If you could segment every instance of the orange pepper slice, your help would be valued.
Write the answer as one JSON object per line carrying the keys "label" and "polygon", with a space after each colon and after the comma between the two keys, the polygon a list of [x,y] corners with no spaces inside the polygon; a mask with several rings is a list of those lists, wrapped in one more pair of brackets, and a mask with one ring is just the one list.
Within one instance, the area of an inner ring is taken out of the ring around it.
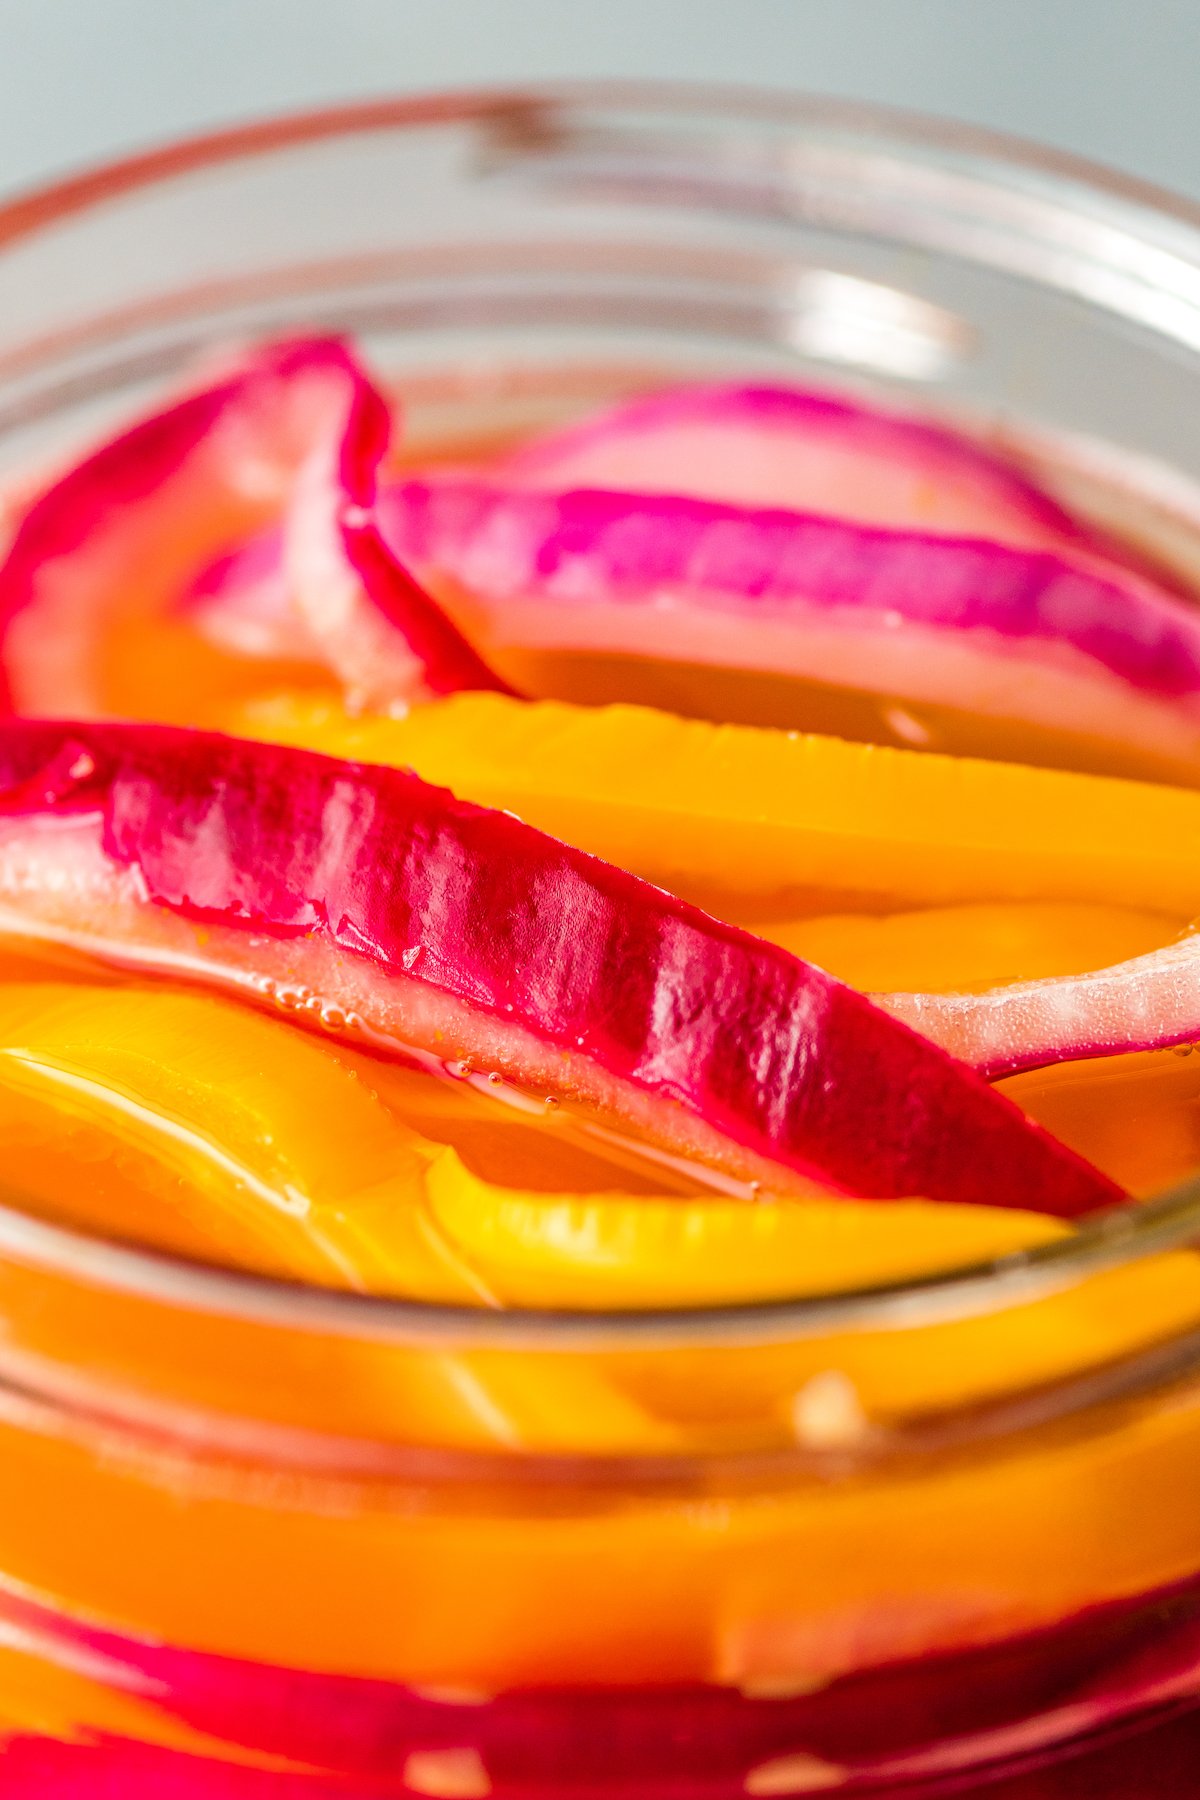
{"label": "orange pepper slice", "polygon": [[511,810],[532,824],[729,917],[767,919],[832,910],[839,904],[871,910],[1001,901],[1101,904],[1190,919],[1200,908],[1200,793],[1113,778],[944,756],[750,726],[717,725],[631,705],[590,708],[555,702],[525,702],[492,693],[462,693],[410,711],[404,718],[353,717],[340,707],[288,697],[235,707],[222,718],[226,729],[368,762],[404,766],[470,800]]}

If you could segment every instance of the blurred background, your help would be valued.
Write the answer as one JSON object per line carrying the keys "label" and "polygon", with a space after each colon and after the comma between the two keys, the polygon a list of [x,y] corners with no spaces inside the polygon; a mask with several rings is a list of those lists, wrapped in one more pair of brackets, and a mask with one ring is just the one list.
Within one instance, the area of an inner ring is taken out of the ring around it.
{"label": "blurred background", "polygon": [[1200,198],[1200,0],[0,0],[0,191],[8,193],[102,157],[266,112],[312,106],[359,95],[565,76],[649,76],[759,83],[886,101],[1009,130],[1088,155]]}

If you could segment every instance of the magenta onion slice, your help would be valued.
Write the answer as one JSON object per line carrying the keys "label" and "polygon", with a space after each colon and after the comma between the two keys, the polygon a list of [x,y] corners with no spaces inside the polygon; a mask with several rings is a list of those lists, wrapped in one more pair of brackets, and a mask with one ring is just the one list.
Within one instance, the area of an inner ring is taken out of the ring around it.
{"label": "magenta onion slice", "polygon": [[755,507],[826,513],[863,523],[959,536],[976,536],[1033,549],[1059,547],[1111,554],[1111,546],[1004,456],[960,432],[862,399],[781,385],[757,383],[685,386],[639,396],[535,440],[504,459],[500,478],[507,484],[561,491],[582,488],[676,494]]}
{"label": "magenta onion slice", "polygon": [[891,1013],[991,1079],[1048,1064],[1168,1047],[1200,1040],[1200,936],[1189,934],[1171,945],[1111,967],[1080,975],[1023,982],[977,994],[933,993],[881,994],[873,997]]}
{"label": "magenta onion slice", "polygon": [[[388,447],[391,415],[383,398],[363,379],[348,391],[344,413],[315,446],[299,475],[286,512],[281,551],[286,585],[305,630],[357,706],[390,706],[466,689],[513,690],[493,674],[438,605],[408,573],[381,532],[377,508],[380,467]],[[251,581],[272,600],[271,574],[260,559],[258,576]]]}
{"label": "magenta onion slice", "polygon": [[[340,577],[340,592],[355,580],[369,589],[372,608],[388,620],[390,644],[408,643],[410,672],[424,651],[430,656],[433,683],[441,692],[456,653],[472,656],[433,603],[380,547],[369,523],[348,524],[342,516],[364,501],[373,458],[387,444],[389,408],[343,342],[309,338],[258,348],[225,370],[219,379],[140,420],[66,472],[29,505],[0,568],[0,682],[14,711],[87,715],[105,711],[101,664],[105,635],[117,616],[135,620],[189,611],[224,618],[226,646],[260,653],[312,654],[311,640],[280,577],[277,554],[254,534],[283,511],[303,470],[310,489],[309,553],[296,557],[302,573],[310,564]],[[187,691],[186,638],[180,639],[180,687]],[[197,568],[206,565],[207,575],[187,593]],[[344,474],[347,491],[333,491]]]}
{"label": "magenta onion slice", "polygon": [[[682,1800],[708,1800],[756,1790],[746,1776],[789,1755],[846,1776],[817,1791],[836,1792],[847,1784],[926,1776],[933,1787],[903,1787],[905,1800],[948,1793],[938,1775],[955,1769],[976,1775],[1073,1747],[1196,1693],[1200,1662],[1195,1582],[1184,1583],[1093,1605],[1061,1621],[993,1642],[850,1669],[805,1692],[748,1693],[733,1685],[701,1682],[512,1687],[483,1704],[469,1692],[422,1690],[381,1679],[270,1665],[146,1640],[68,1618],[20,1594],[0,1596],[3,1619],[65,1661],[85,1655],[133,1692],[152,1690],[158,1703],[211,1741],[337,1773],[339,1780],[369,1781],[371,1800],[412,1751],[473,1749],[496,1798],[641,1800],[649,1780]],[[1096,1800],[1096,1787],[1073,1785],[1056,1800]],[[367,1800],[358,1786],[339,1790],[342,1800]],[[1052,1800],[1041,1784],[1026,1800]],[[43,1787],[15,1791],[43,1800]],[[177,1788],[151,1788],[156,1800]],[[128,1800],[125,1786],[105,1790]],[[1195,1800],[1193,1785],[1177,1792]]]}
{"label": "magenta onion slice", "polygon": [[0,928],[72,943],[124,965],[230,984],[261,1000],[289,1005],[333,1032],[359,1032],[447,1059],[463,1058],[545,1095],[577,1100],[666,1149],[774,1187],[812,1184],[880,1199],[904,1196],[1018,1206],[1071,1217],[1118,1200],[1120,1191],[969,1070],[825,973],[507,815],[460,802],[412,774],[167,727],[27,722],[0,727]]}
{"label": "magenta onion slice", "polygon": [[583,491],[555,495],[503,489],[469,479],[406,480],[389,489],[381,503],[384,529],[397,554],[470,617],[489,646],[626,654],[760,671],[1074,732],[1178,762],[1200,750],[1200,616],[1182,601],[1131,576],[1118,579],[1045,552],[875,528],[823,516],[741,508],[702,500]]}
{"label": "magenta onion slice", "polygon": [[0,571],[0,623],[4,674],[12,707],[23,712],[92,713],[103,709],[97,662],[105,631],[119,606],[143,616],[166,611],[197,565],[234,545],[279,511],[303,461],[359,376],[348,352],[339,342],[320,338],[257,348],[214,382],[143,418],[62,474],[25,512]]}
{"label": "magenta onion slice", "polygon": [[[1001,1730],[924,1755],[918,1750],[894,1760],[868,1754],[833,1764],[807,1751],[784,1750],[741,1772],[731,1771],[737,1753],[726,1744],[698,1770],[706,1740],[691,1731],[682,1736],[687,1748],[671,1758],[672,1743],[663,1733],[641,1779],[622,1778],[607,1767],[626,1738],[589,1717],[593,1733],[577,1757],[556,1716],[549,1744],[566,1741],[550,1778],[530,1782],[523,1773],[522,1738],[515,1732],[489,1766],[468,1745],[483,1727],[461,1729],[444,1763],[435,1750],[420,1767],[421,1793],[489,1794],[492,1800],[592,1800],[601,1790],[612,1800],[640,1800],[649,1778],[674,1800],[727,1800],[741,1792],[875,1796],[880,1800],[943,1800],[983,1781],[999,1800],[1120,1800],[1145,1793],[1145,1770],[1154,1769],[1154,1800],[1195,1800],[1195,1766],[1200,1753],[1200,1723],[1184,1677],[1146,1686],[1149,1697],[1144,1719],[1137,1704],[1122,1708],[1105,1693],[1043,1712],[1027,1729]],[[24,1732],[7,1738],[0,1780],[0,1800],[84,1800],[85,1796],[118,1796],[124,1800],[313,1800],[384,1800],[413,1794],[412,1786],[348,1786],[346,1774],[293,1776],[255,1766],[114,1735],[59,1738]],[[599,1764],[604,1785],[581,1785],[562,1771]],[[439,1742],[466,1708],[441,1707]],[[767,1716],[762,1735],[789,1741],[773,1716]],[[487,1717],[495,1708],[476,1705],[475,1712]]]}
{"label": "magenta onion slice", "polygon": [[[676,497],[581,491],[555,495],[503,488],[467,477],[399,481],[381,493],[378,519],[388,542],[498,656],[514,650],[625,655],[766,673],[1075,734],[1146,756],[1173,778],[1200,753],[1200,616],[1185,602],[1135,577],[987,542],[877,529],[823,516],[756,510]],[[280,616],[278,563],[264,538],[207,576],[215,630],[241,631]],[[362,639],[373,658],[362,656],[351,631],[346,653],[377,706],[404,700],[408,666],[402,633],[395,648],[398,681],[390,682],[386,622],[381,614]]]}

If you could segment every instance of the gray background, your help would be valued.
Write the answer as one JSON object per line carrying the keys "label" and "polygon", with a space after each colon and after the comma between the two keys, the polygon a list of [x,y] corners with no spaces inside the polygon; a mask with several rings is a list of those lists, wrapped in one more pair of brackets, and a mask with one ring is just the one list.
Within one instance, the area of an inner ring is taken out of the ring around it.
{"label": "gray background", "polygon": [[1200,0],[0,0],[0,192],[9,192],[88,162],[176,135],[258,114],[365,94],[569,75],[643,75],[748,81],[884,100],[1012,130],[1101,159],[1200,197]]}

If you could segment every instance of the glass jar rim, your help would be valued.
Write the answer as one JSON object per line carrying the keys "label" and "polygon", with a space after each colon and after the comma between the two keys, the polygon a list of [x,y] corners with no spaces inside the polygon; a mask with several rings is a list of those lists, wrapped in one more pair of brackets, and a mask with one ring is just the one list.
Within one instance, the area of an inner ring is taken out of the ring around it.
{"label": "glass jar rim", "polygon": [[387,1343],[579,1351],[668,1348],[702,1344],[767,1343],[845,1332],[906,1329],[965,1319],[1031,1303],[1096,1276],[1190,1244],[1200,1238],[1200,1179],[1194,1179],[1149,1202],[1123,1204],[1083,1220],[1073,1232],[1026,1250],[914,1277],[826,1294],[716,1305],[592,1310],[515,1307],[495,1309],[350,1292],[229,1268],[44,1221],[0,1198],[0,1257],[73,1281],[159,1303],[266,1326]]}
{"label": "glass jar rim", "polygon": [[[575,1350],[781,1340],[844,1331],[903,1328],[984,1314],[1035,1300],[1101,1273],[1200,1239],[1199,1176],[1148,1203],[1127,1203],[1085,1220],[1069,1235],[1018,1253],[858,1289],[748,1303],[633,1310],[484,1309],[331,1290],[208,1264],[50,1223],[0,1199],[0,1256],[73,1280],[173,1306],[309,1332],[397,1342]],[[1200,232],[1200,206],[1159,186],[1065,151],[1046,148],[1009,134],[880,104],[733,85],[615,80],[550,82],[379,99],[283,114],[181,138],[35,186],[0,204],[0,254],[75,214],[194,172],[319,141],[371,132],[499,120],[540,106],[595,107],[785,126],[811,125],[884,134],[913,148],[974,155],[1002,170],[1024,169]]]}
{"label": "glass jar rim", "polygon": [[484,120],[553,104],[706,115],[744,116],[752,122],[785,125],[819,124],[849,130],[884,130],[921,148],[965,152],[1044,175],[1058,176],[1200,229],[1200,204],[1161,184],[1075,152],[1026,139],[1019,134],[887,103],[752,85],[628,78],[564,80],[488,85],[345,102],[325,107],[292,109],[166,140],[21,189],[0,204],[0,250],[63,218],[132,191],[226,161],[250,158],[329,137]]}

